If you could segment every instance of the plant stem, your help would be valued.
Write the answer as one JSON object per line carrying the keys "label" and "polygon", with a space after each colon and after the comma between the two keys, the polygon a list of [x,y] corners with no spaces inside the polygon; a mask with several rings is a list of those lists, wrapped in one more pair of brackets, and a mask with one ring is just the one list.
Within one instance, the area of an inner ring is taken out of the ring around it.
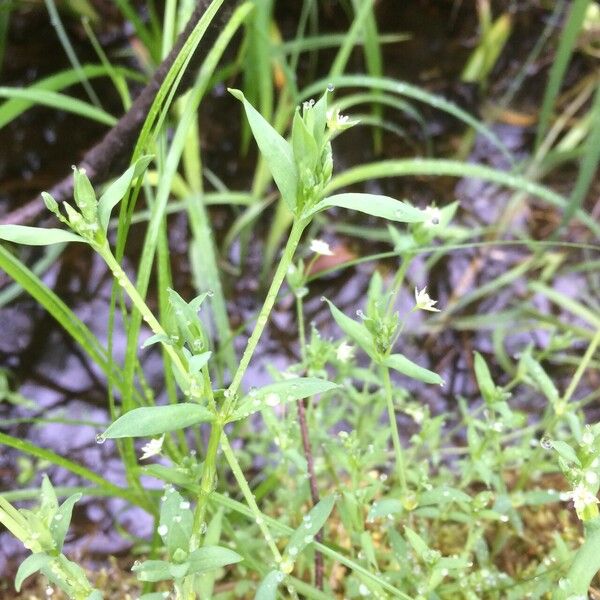
{"label": "plant stem", "polygon": [[406,494],[408,490],[407,486],[405,465],[403,451],[399,435],[393,399],[391,382],[389,374],[389,370],[386,366],[381,366],[381,372],[384,385],[387,406],[388,416],[390,424],[392,439],[395,455],[395,464],[402,494]]}
{"label": "plant stem", "polygon": [[[166,332],[150,310],[132,282],[127,276],[106,244],[106,246],[98,248],[98,251],[113,274],[116,280],[131,300],[135,307],[140,313],[143,319],[155,334],[162,335],[167,335]],[[188,371],[184,366],[179,355],[173,347],[168,344],[164,344],[165,350],[182,374],[186,375]]]}
{"label": "plant stem", "polygon": [[282,557],[266,524],[263,516],[258,506],[237,459],[230,445],[226,434],[223,432],[221,436],[221,447],[248,507],[253,515],[255,522],[259,527],[277,563],[281,563]]}
{"label": "plant stem", "polygon": [[199,493],[196,508],[194,514],[194,519],[193,532],[197,538],[196,543],[199,541],[199,535],[203,528],[208,500],[215,486],[216,474],[216,458],[221,437],[224,428],[220,422],[213,422],[211,430],[209,440],[204,461]]}
{"label": "plant stem", "polygon": [[248,367],[257,345],[267,324],[270,313],[275,303],[279,291],[292,260],[302,234],[309,221],[305,219],[295,219],[281,259],[274,275],[266,297],[258,316],[256,325],[248,341],[237,370],[228,389],[229,397],[226,401],[224,411],[226,412],[232,409],[232,404],[239,389],[244,375]]}
{"label": "plant stem", "polygon": [[600,343],[600,330],[599,328],[578,365],[578,367],[563,397],[563,401],[565,404],[569,402],[591,360],[592,359],[597,348]]}

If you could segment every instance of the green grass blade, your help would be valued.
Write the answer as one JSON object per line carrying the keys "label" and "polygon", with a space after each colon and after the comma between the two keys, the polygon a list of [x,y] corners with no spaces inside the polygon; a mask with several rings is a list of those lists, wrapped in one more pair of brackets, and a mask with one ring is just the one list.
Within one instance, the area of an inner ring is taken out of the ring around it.
{"label": "green grass blade", "polygon": [[[382,178],[396,176],[421,175],[437,176],[468,177],[492,182],[536,196],[551,205],[562,208],[566,207],[568,203],[566,198],[544,186],[530,181],[523,177],[517,176],[485,166],[442,159],[418,159],[389,160],[360,166],[349,169],[343,173],[334,177],[324,193],[329,194],[343,187],[376,178]],[[588,214],[580,210],[575,214],[595,235],[600,236],[600,225]]]}
{"label": "green grass blade", "polygon": [[341,75],[330,77],[326,80],[319,80],[302,90],[302,98],[307,98],[320,93],[326,88],[327,84],[331,83],[340,88],[351,87],[363,87],[369,90],[380,90],[407,97],[417,100],[449,114],[473,128],[481,135],[486,138],[513,164],[514,160],[510,152],[496,134],[485,125],[471,115],[443,97],[432,94],[418,87],[405,82],[387,78],[375,78],[364,75]]}
{"label": "green grass blade", "polygon": [[561,34],[558,48],[553,61],[543,99],[536,136],[535,147],[539,147],[549,126],[553,109],[560,90],[561,85],[569,63],[589,4],[589,0],[573,0],[568,17]]}
{"label": "green grass blade", "polygon": [[91,101],[97,108],[101,109],[102,107],[100,100],[92,87],[83,70],[82,66],[70,41],[66,31],[63,25],[55,5],[54,0],[44,0],[50,17],[50,21],[55,29],[62,46],[74,70],[77,74],[80,82]]}
{"label": "green grass blade", "polygon": [[584,146],[583,154],[580,160],[580,166],[576,182],[563,216],[559,229],[566,227],[582,205],[593,181],[597,170],[600,159],[600,87],[598,87],[595,93],[593,104],[590,110],[591,118],[591,128]]}
{"label": "green grass blade", "polygon": [[0,97],[4,98],[24,100],[32,104],[38,104],[79,115],[91,120],[97,121],[111,127],[117,123],[117,119],[105,111],[97,108],[85,102],[60,93],[46,90],[31,88],[22,88],[0,87]]}
{"label": "green grass blade", "polygon": [[[43,90],[55,92],[77,83],[78,79],[78,74],[71,69],[69,69],[45,78],[30,86],[25,88],[19,88],[25,92],[17,97],[9,99],[0,106],[0,129],[35,104],[35,101],[30,93],[36,90]],[[97,65],[85,65],[82,69],[87,78],[90,79],[110,74],[106,67]],[[134,80],[140,80],[140,76],[133,71],[119,67],[114,67],[114,72],[120,77],[127,77]]]}
{"label": "green grass blade", "polygon": [[113,484],[101,476],[87,468],[75,462],[65,458],[54,452],[35,445],[27,440],[19,439],[1,432],[0,433],[0,444],[13,448],[19,451],[42,459],[67,470],[97,485],[112,496],[123,498],[136,505],[141,505],[138,497],[126,488],[122,488]]}

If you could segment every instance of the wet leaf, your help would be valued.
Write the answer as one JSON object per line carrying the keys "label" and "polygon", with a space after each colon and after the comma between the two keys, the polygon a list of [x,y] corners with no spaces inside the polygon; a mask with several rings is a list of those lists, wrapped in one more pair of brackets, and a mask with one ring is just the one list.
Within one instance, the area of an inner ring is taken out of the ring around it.
{"label": "wet leaf", "polygon": [[171,568],[173,565],[167,561],[157,560],[149,560],[141,563],[133,565],[132,570],[136,573],[137,577],[140,581],[155,582],[172,579]]}
{"label": "wet leaf", "polygon": [[190,566],[189,573],[202,573],[220,568],[228,565],[237,563],[243,560],[242,556],[230,549],[218,546],[205,546],[195,550],[190,554],[189,559]]}
{"label": "wet leaf", "polygon": [[68,231],[54,228],[41,228],[18,225],[7,224],[5,225],[0,225],[0,240],[3,240],[20,244],[36,246],[42,246],[60,243],[73,242],[87,242],[84,238]]}
{"label": "wet leaf", "polygon": [[103,231],[107,231],[111,213],[114,207],[120,202],[127,192],[133,180],[143,173],[153,158],[152,156],[148,155],[140,158],[135,164],[131,166],[115,181],[111,184],[101,197],[98,203],[98,221]]}
{"label": "wet leaf", "polygon": [[188,427],[203,422],[211,422],[215,416],[207,409],[197,404],[189,403],[180,403],[164,406],[143,407],[131,410],[120,417],[108,427],[101,437],[105,439],[110,439],[128,437],[146,437],[158,435],[167,432]]}
{"label": "wet leaf", "polygon": [[333,509],[335,502],[334,496],[328,496],[322,500],[310,510],[308,514],[304,516],[301,524],[292,534],[285,551],[285,558],[295,561],[297,557],[304,549],[309,544],[314,540],[314,536],[321,530],[327,520]]}
{"label": "wet leaf", "polygon": [[51,557],[44,553],[36,553],[27,557],[20,565],[16,574],[14,583],[16,591],[19,592],[21,588],[23,581],[33,574],[47,566],[51,560]]}
{"label": "wet leaf", "polygon": [[430,384],[436,384],[441,385],[445,382],[439,375],[413,362],[401,354],[394,354],[387,357],[384,361],[384,365],[397,371],[413,379]]}
{"label": "wet leaf", "polygon": [[285,577],[284,573],[275,569],[267,574],[260,584],[255,596],[255,600],[276,600],[278,587]]}
{"label": "wet leaf", "polygon": [[299,377],[270,384],[252,392],[242,398],[239,406],[229,421],[239,420],[246,417],[255,412],[284,403],[290,402],[326,392],[340,386],[328,381],[311,377],[303,378]]}
{"label": "wet leaf", "polygon": [[71,521],[72,513],[74,504],[80,500],[83,494],[79,493],[76,493],[67,498],[60,507],[54,516],[50,524],[50,531],[53,539],[59,551],[62,551],[62,547]]}
{"label": "wet leaf", "polygon": [[347,316],[341,311],[329,300],[325,298],[325,300],[328,304],[335,321],[345,334],[353,340],[364,351],[372,358],[378,361],[378,355],[373,344],[373,340],[369,331],[360,323]]}
{"label": "wet leaf", "polygon": [[332,207],[338,207],[362,212],[373,216],[387,219],[393,221],[408,223],[420,223],[428,220],[428,216],[426,212],[412,206],[406,202],[400,201],[387,196],[361,193],[345,193],[328,197],[317,204],[311,212],[313,214],[319,211]]}
{"label": "wet leaf", "polygon": [[229,92],[243,103],[248,121],[261,153],[271,173],[284,201],[291,211],[295,212],[296,208],[298,179],[298,174],[291,145],[278,133],[246,99],[241,91],[229,88]]}

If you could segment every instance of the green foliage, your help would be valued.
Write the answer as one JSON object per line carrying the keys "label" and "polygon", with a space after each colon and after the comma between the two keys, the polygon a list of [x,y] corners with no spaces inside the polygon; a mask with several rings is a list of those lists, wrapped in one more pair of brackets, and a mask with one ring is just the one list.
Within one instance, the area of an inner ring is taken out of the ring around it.
{"label": "green foliage", "polygon": [[[80,476],[94,487],[55,490],[45,477],[39,489],[9,491],[0,497],[0,522],[32,552],[19,567],[14,586],[39,572],[72,599],[99,600],[104,594],[90,585],[83,569],[62,554],[74,505],[82,494],[119,497],[156,518],[154,542],[135,547],[145,556],[132,566],[144,599],[241,598],[400,598],[416,600],[553,598],[560,600],[584,598],[599,567],[600,430],[587,422],[584,410],[599,394],[578,395],[589,371],[597,368],[600,325],[594,295],[571,296],[553,286],[568,269],[594,274],[595,263],[572,266],[565,257],[569,245],[533,240],[509,228],[511,211],[524,209],[530,195],[546,208],[563,212],[562,226],[575,218],[590,239],[600,228],[582,204],[598,165],[600,93],[587,80],[577,101],[593,100],[583,117],[570,109],[551,122],[589,2],[571,4],[540,112],[536,154],[512,172],[446,157],[384,159],[340,169],[332,151],[348,143],[342,133],[356,125],[372,127],[374,148],[379,153],[390,114],[410,119],[422,132],[426,152],[434,151],[418,103],[446,113],[469,128],[465,140],[481,136],[513,166],[516,160],[490,127],[447,100],[421,88],[383,76],[382,44],[405,38],[378,34],[374,2],[349,1],[339,7],[349,29],[345,35],[318,33],[318,2],[302,2],[297,38],[281,42],[274,1],[245,2],[235,10],[211,49],[188,96],[174,105],[175,90],[222,0],[214,0],[181,48],[158,91],[139,136],[130,166],[114,181],[96,191],[82,169],[74,168],[74,201],[59,203],[45,192],[42,200],[62,228],[0,224],[0,266],[70,334],[107,378],[109,423],[96,441],[116,440],[127,483],[119,487],[90,469],[28,441],[0,432],[0,443]],[[201,162],[198,107],[212,84],[232,81],[240,74],[245,91],[229,90],[244,108],[240,129],[253,136],[260,151],[251,190],[233,191]],[[105,263],[114,280],[107,346],[44,284],[41,276],[68,242],[85,242]],[[485,226],[457,217],[459,206],[452,196],[426,207],[360,189],[378,189],[378,179],[403,176],[473,178],[504,187],[513,196],[498,222]],[[98,106],[67,96],[66,88],[108,74],[127,105],[126,80],[144,77],[113,66],[101,55],[102,66],[79,64],[24,89],[1,87],[0,126],[6,125],[34,103],[59,108],[111,126],[117,119]],[[229,251],[239,248],[241,272],[257,220],[271,229],[262,260],[270,284],[256,316],[234,333],[229,318]],[[342,295],[324,300],[335,325],[331,330],[305,321],[314,283],[329,273],[379,259],[366,294],[342,310]],[[284,309],[296,308],[298,353],[285,366],[262,364],[271,378],[258,388],[245,389],[245,377],[279,301]],[[143,21],[128,0],[116,1],[154,62],[167,53],[193,4],[168,0],[162,25],[152,5]],[[478,248],[484,261],[495,244],[507,250],[518,243],[526,258],[469,288],[469,275],[478,275],[478,255],[455,291],[434,280],[452,251]],[[493,17],[481,3],[479,39],[462,75],[485,88],[511,31],[509,13]],[[176,292],[173,287],[165,216],[183,209],[189,217],[195,293]],[[376,256],[348,242],[358,257],[320,267],[335,251],[318,239],[306,244],[305,233],[375,240],[391,250]],[[574,189],[569,198],[538,182],[554,162],[581,159]],[[313,72],[320,47],[337,47],[328,75],[305,88],[296,76],[299,52],[308,52],[307,72]],[[145,382],[139,348],[162,355],[167,402]],[[439,364],[428,360],[426,349],[437,336],[454,340],[458,332],[477,342],[480,353],[453,346]],[[124,252],[134,221],[146,227],[135,280],[122,267]],[[440,387],[454,359],[474,392],[469,399]],[[234,221],[222,240],[213,230],[208,204],[223,203]],[[118,312],[126,326],[127,342],[123,366],[112,356]],[[30,271],[18,245],[56,247]],[[244,44],[234,62],[221,65],[227,46],[241,25],[246,27]],[[469,313],[473,305],[491,306],[495,296],[510,293],[509,309],[499,314]],[[0,399],[27,409],[28,405],[0,371]],[[367,74],[345,75],[353,51],[364,54]],[[339,112],[366,103],[369,111],[352,119]],[[16,508],[12,502],[39,497],[38,508]],[[90,12],[88,2],[69,2],[72,11]],[[158,293],[146,299],[155,268]],[[160,497],[148,477],[167,483]],[[23,469],[28,481],[37,467],[32,460]],[[424,400],[431,397],[447,404],[445,411]],[[138,458],[137,438],[154,437],[144,445]],[[268,211],[275,197],[282,199],[272,218]],[[73,51],[58,20],[64,48]],[[535,415],[524,405],[531,401],[541,408]],[[136,207],[141,188],[148,206]],[[522,336],[515,355],[511,334]],[[141,344],[142,322],[151,332]],[[278,244],[290,229],[278,261]]]}

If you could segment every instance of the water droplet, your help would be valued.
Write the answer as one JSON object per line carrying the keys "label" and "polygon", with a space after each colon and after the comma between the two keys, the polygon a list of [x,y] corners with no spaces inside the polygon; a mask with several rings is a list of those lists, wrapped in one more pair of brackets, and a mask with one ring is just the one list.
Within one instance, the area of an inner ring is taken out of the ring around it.
{"label": "water droplet", "polygon": [[102,444],[106,441],[106,437],[102,434],[98,434],[95,439],[97,444]]}
{"label": "water droplet", "polygon": [[543,436],[539,442],[541,447],[547,450],[553,449],[552,448],[552,442],[551,438],[547,436]]}
{"label": "water droplet", "polygon": [[312,535],[308,535],[304,537],[304,542],[307,543],[307,544],[312,542],[313,541],[313,537]]}
{"label": "water droplet", "polygon": [[327,91],[331,93],[332,92],[335,90],[335,87],[333,83],[329,83],[327,86]]}
{"label": "water droplet", "polygon": [[297,548],[293,546],[289,548],[288,553],[291,556],[296,556],[298,553],[298,548]]}
{"label": "water droplet", "polygon": [[265,401],[267,405],[272,407],[277,406],[280,402],[280,398],[277,394],[273,393],[271,393],[266,396]]}
{"label": "water droplet", "polygon": [[180,509],[183,510],[188,510],[190,507],[190,502],[186,501],[182,501],[179,506]]}
{"label": "water droplet", "polygon": [[55,521],[61,521],[63,519],[63,515],[59,513],[55,515],[54,518]]}
{"label": "water droplet", "polygon": [[163,524],[158,527],[157,531],[160,536],[165,536],[168,532],[168,528],[167,526]]}
{"label": "water droplet", "polygon": [[182,517],[181,515],[177,515],[173,517],[173,522],[178,523],[180,523],[182,521]]}

